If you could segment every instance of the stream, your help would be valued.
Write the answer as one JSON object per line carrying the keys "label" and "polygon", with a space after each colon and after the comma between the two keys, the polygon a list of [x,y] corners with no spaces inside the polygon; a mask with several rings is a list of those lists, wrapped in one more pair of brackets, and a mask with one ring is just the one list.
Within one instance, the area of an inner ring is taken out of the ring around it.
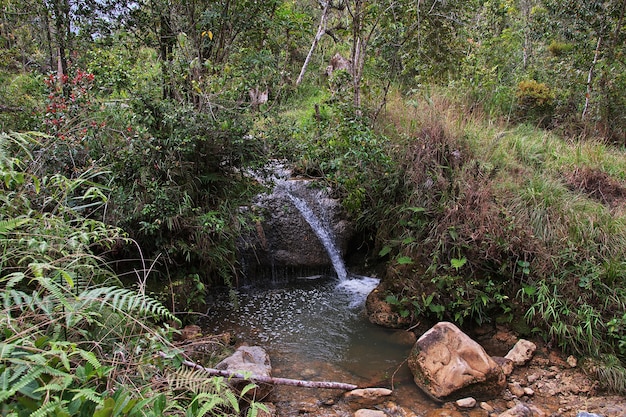
{"label": "stream", "polygon": [[[226,292],[214,294],[210,297],[206,321],[200,325],[215,334],[228,331],[240,342],[262,346],[269,354],[272,362],[273,376],[298,379],[345,382],[365,386],[391,387],[392,382],[404,407],[416,409],[427,409],[435,406],[414,384],[405,362],[412,345],[403,340],[404,331],[388,329],[370,323],[365,314],[364,304],[367,296],[376,286],[380,280],[374,278],[349,275],[344,281],[330,276],[300,277],[279,285],[272,285],[262,288],[254,287],[240,288],[230,295]],[[273,396],[273,400],[285,407],[280,415],[298,414],[296,408],[301,407],[305,398],[316,398],[321,401],[339,393],[320,390],[316,393],[298,388],[278,388]]]}

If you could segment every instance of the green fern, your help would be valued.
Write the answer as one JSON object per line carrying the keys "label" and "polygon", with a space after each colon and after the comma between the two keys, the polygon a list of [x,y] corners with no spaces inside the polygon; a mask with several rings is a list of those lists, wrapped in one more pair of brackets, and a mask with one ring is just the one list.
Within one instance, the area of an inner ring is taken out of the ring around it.
{"label": "green fern", "polygon": [[[30,417],[45,417],[49,415],[69,415],[69,412],[66,410],[64,410],[67,403],[67,401],[62,400],[57,398],[57,399],[43,405],[37,410],[30,415]],[[64,413],[59,412],[63,409]]]}
{"label": "green fern", "polygon": [[167,374],[167,384],[175,390],[188,390],[197,394],[202,393],[215,393],[215,387],[220,385],[211,380],[215,377],[203,370],[199,369],[195,369],[181,368]]}
{"label": "green fern", "polygon": [[115,310],[126,313],[137,312],[150,314],[159,319],[179,321],[170,311],[157,300],[145,295],[129,289],[109,286],[110,287],[99,287],[88,290],[80,294],[78,298],[86,301],[89,300],[95,303],[99,303],[101,309],[106,305]]}
{"label": "green fern", "polygon": [[19,218],[15,218],[4,220],[0,220],[0,239],[5,239],[7,234],[15,229],[16,229],[23,225],[28,223],[30,220],[29,218],[21,217]]}

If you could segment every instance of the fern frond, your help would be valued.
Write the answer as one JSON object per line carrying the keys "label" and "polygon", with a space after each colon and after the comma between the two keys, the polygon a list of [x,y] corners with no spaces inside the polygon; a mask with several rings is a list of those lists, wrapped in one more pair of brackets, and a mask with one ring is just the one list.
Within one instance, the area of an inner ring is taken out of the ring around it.
{"label": "fern frond", "polygon": [[179,321],[161,302],[149,296],[125,288],[111,287],[97,287],[85,291],[78,295],[78,298],[84,300],[90,300],[95,303],[98,303],[100,309],[107,305],[115,310],[127,313],[136,312],[145,313],[161,319]]}
{"label": "fern frond", "polygon": [[91,364],[94,369],[97,370],[102,368],[102,365],[93,352],[82,350],[84,349],[79,349],[78,352],[81,357]]}
{"label": "fern frond", "polygon": [[[200,410],[196,413],[197,417],[204,417],[208,412],[212,411],[217,407],[224,405],[224,399],[216,395],[208,396],[206,394],[201,397],[207,397],[208,401],[201,406]],[[197,397],[196,398],[200,398],[200,395]]]}
{"label": "fern frond", "polygon": [[171,387],[175,390],[188,390],[197,394],[204,393],[208,393],[212,394],[216,392],[214,383],[212,380],[214,377],[204,370],[184,368],[185,369],[178,369],[167,375],[167,381],[170,387]]}
{"label": "fern frond", "polygon": [[30,220],[29,218],[19,217],[17,218],[13,218],[5,220],[0,220],[0,239],[4,239],[8,233],[17,228],[29,222]]}
{"label": "fern frond", "polygon": [[[59,407],[63,409],[67,401],[63,400],[57,398],[53,401],[47,403],[43,405],[38,409],[34,412],[30,414],[30,417],[45,417],[49,415],[58,415],[62,414],[58,412],[52,412]],[[67,415],[70,414],[65,410]]]}
{"label": "fern frond", "polygon": [[9,389],[4,391],[0,392],[0,403],[5,401],[14,395],[19,391],[27,386],[36,380],[39,376],[43,374],[45,368],[42,366],[38,366],[28,372],[24,375],[22,375],[16,383],[11,385]]}
{"label": "fern frond", "polygon": [[104,405],[104,400],[101,396],[101,394],[97,392],[90,388],[83,388],[79,389],[73,390],[71,392],[75,393],[74,397],[72,398],[72,402],[78,399],[84,398],[100,406]]}

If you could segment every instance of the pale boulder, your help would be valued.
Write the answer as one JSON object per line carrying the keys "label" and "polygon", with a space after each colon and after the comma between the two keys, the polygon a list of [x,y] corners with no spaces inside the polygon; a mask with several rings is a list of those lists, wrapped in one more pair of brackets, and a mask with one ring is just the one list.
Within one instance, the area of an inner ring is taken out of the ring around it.
{"label": "pale boulder", "polygon": [[536,345],[534,343],[524,339],[520,339],[509,352],[505,356],[505,358],[511,360],[517,366],[521,366],[526,364],[533,356],[536,349]]}
{"label": "pale boulder", "polygon": [[[222,361],[215,366],[216,369],[229,371],[235,373],[250,374],[251,379],[254,380],[254,376],[271,377],[271,364],[269,356],[265,350],[258,346],[240,346],[233,354]],[[272,389],[271,385],[264,383],[257,383],[257,388],[248,392],[247,396],[252,397],[258,400],[266,397]],[[250,382],[248,381],[242,381],[234,378],[230,381],[236,389],[241,389]]]}
{"label": "pale boulder", "polygon": [[448,322],[440,322],[434,326],[420,337],[414,346],[408,358],[408,365],[413,374],[415,383],[426,393],[438,401],[452,401],[469,396],[479,399],[490,399],[498,396],[506,385],[506,378],[501,368],[484,350],[478,343],[474,341],[453,324]]}

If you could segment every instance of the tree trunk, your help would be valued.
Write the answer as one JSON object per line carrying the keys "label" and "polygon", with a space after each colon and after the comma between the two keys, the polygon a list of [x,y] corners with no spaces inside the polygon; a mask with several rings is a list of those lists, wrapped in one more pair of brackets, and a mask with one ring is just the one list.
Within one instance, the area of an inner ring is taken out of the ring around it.
{"label": "tree trunk", "polygon": [[320,39],[322,38],[326,31],[326,25],[328,13],[330,6],[330,0],[327,0],[324,5],[317,32],[312,43],[311,47],[303,64],[302,68],[296,82],[297,87],[302,81],[308,65],[315,49]]}
{"label": "tree trunk", "polygon": [[593,81],[593,76],[596,64],[597,64],[602,37],[599,35],[593,61],[588,73],[587,82],[587,89],[585,97],[585,102],[581,117],[583,121],[586,117],[588,109],[592,91]]}

